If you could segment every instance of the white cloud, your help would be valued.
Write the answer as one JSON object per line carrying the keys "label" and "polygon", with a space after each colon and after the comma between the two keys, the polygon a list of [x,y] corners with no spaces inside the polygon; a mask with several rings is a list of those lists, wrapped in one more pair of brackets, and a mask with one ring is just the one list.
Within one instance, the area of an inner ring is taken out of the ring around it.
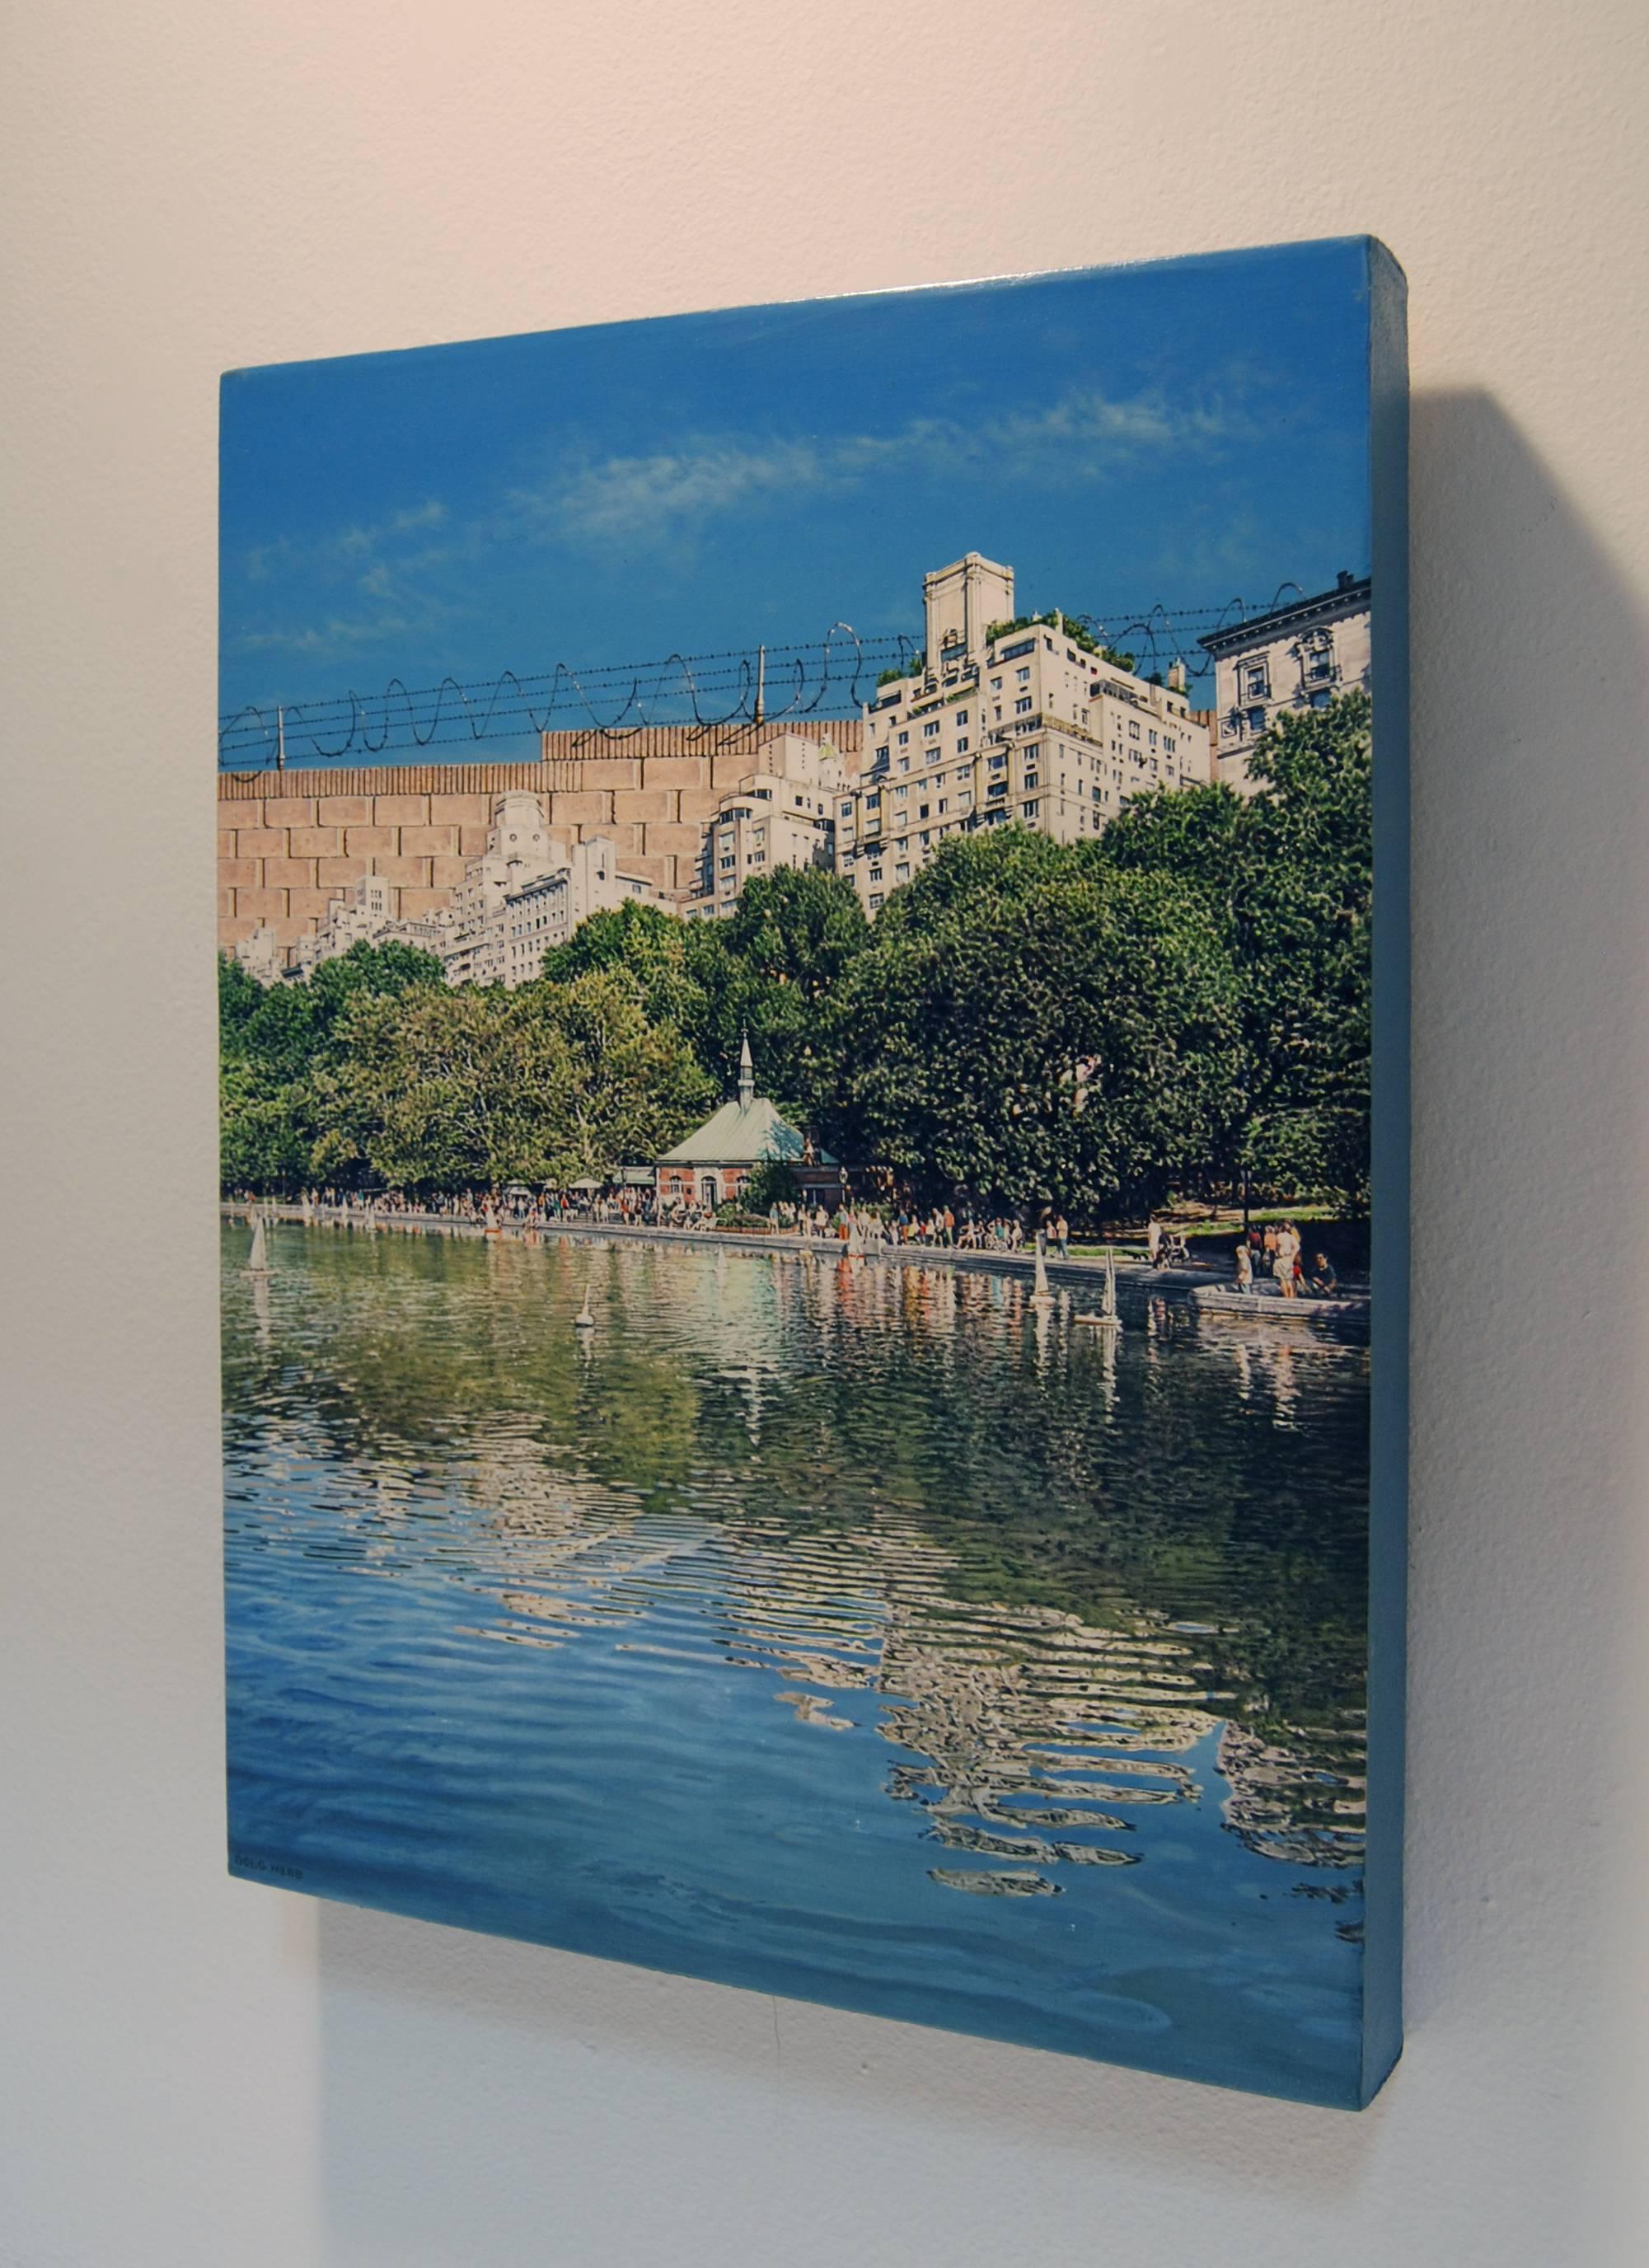
{"label": "white cloud", "polygon": [[430,499],[372,522],[357,523],[303,542],[285,534],[246,553],[242,563],[248,583],[284,586],[307,614],[322,593],[334,594],[330,610],[296,623],[271,621],[240,630],[232,640],[236,650],[313,657],[339,655],[379,642],[430,634],[468,610],[427,588],[427,578],[457,553],[474,549],[478,537],[473,529],[432,544],[430,531],[448,529],[449,509],[442,501]]}
{"label": "white cloud", "polygon": [[1159,394],[1115,401],[1096,391],[1077,391],[1035,412],[1016,411],[969,423],[952,418],[912,420],[893,431],[750,444],[728,436],[695,436],[674,451],[593,460],[572,465],[538,486],[516,488],[507,498],[507,516],[538,536],[625,544],[676,539],[707,517],[788,500],[813,491],[856,487],[880,474],[917,474],[989,460],[997,470],[1031,481],[1100,479],[1145,452],[1199,448],[1233,431],[1232,419],[1218,407],[1172,405]]}
{"label": "white cloud", "polygon": [[405,616],[391,613],[371,618],[332,616],[324,621],[291,628],[271,627],[245,630],[234,639],[236,650],[314,656],[333,654],[406,633],[410,624]]}

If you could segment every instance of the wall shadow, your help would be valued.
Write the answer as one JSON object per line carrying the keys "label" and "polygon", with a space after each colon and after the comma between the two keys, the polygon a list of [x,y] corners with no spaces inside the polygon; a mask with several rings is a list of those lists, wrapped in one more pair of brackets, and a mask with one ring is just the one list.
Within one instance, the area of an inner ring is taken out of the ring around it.
{"label": "wall shadow", "polygon": [[1490,396],[1466,390],[1416,395],[1412,434],[1414,1145],[1407,2013],[1410,2034],[1573,2071],[1552,2084],[1542,2194],[1554,2214],[1552,2257],[1576,2241],[1556,2234],[1563,2204],[1618,2186],[1619,2106],[1599,2097],[1607,2035],[1623,2025],[1619,1880],[1638,1828],[1621,1791],[1636,1778],[1645,1686],[1642,1651],[1645,1312],[1638,1221],[1646,1116],[1644,991],[1649,958],[1645,820],[1649,799],[1649,618],[1552,470]]}
{"label": "wall shadow", "polygon": [[[320,1911],[324,2226],[350,2259],[690,2259],[880,2262],[995,2253],[1034,2199],[1034,2243],[1155,2237],[1163,2190],[1212,2191],[1231,2205],[1233,2259],[1319,2257],[1332,2213],[1339,2257],[1378,2259],[1384,2132],[1400,2124],[1410,2183],[1439,2088],[1475,2088],[1485,2135],[1528,2090],[1530,2063],[1546,2058],[1553,2094],[1544,2152],[1493,2200],[1475,2186],[1472,2236],[1452,2257],[1542,2257],[1533,2226],[1550,2215],[1552,2258],[1563,2257],[1619,2146],[1596,2039],[1611,2026],[1609,1860],[1638,1687],[1644,1305],[1631,1202],[1644,1132],[1642,1000],[1649,922],[1643,878],[1649,623],[1547,466],[1486,394],[1417,394],[1412,407],[1415,1240],[1407,2058],[1374,2110],[1355,2119],[838,2014],[335,1906]],[[1250,2254],[1244,2235],[1264,2226],[1276,2249]]]}

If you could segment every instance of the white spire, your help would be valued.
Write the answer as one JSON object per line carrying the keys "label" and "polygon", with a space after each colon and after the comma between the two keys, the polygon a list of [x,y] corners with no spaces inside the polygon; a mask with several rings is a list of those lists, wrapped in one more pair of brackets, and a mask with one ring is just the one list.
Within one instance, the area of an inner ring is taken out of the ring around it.
{"label": "white spire", "polygon": [[753,1102],[755,1096],[754,1067],[747,1031],[742,1037],[739,1084],[739,1101],[741,1108],[748,1108]]}

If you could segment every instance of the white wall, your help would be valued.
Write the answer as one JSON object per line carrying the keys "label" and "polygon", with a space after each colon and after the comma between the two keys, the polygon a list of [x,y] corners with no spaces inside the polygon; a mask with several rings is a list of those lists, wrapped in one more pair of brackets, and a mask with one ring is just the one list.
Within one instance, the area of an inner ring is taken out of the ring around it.
{"label": "white wall", "polygon": [[[1645,1776],[1649,1533],[1645,1517],[1649,472],[1644,450],[1645,16],[1633,0],[1350,0],[705,4],[569,9],[548,0],[162,0],[143,6],[62,0],[11,10],[0,84],[4,408],[0,714],[4,740],[4,1491],[0,2259],[32,2268],[201,2268],[536,2261],[807,2268],[1025,2259],[1210,2268],[1637,2263],[1645,2242]],[[1285,2107],[519,1948],[229,1883],[221,1859],[210,961],[215,387],[221,367],[732,303],[1373,229],[1408,266],[1413,339],[1417,1182],[1410,2048],[1382,2102],[1361,2119]],[[67,874],[46,851],[67,798],[89,812]]]}

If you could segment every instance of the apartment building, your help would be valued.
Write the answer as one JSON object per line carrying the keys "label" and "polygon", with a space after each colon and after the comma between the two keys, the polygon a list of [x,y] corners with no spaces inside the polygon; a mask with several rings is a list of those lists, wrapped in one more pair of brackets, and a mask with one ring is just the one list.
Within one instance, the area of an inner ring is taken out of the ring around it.
{"label": "apartment building", "polygon": [[690,918],[718,918],[732,914],[747,880],[780,867],[834,867],[836,861],[836,809],[848,777],[843,758],[831,742],[788,733],[769,741],[762,748],[762,769],[741,778],[734,789],[723,796],[706,827],[695,886],[681,909]]}
{"label": "apartment building", "polygon": [[276,931],[267,923],[260,923],[246,936],[236,941],[233,956],[240,967],[261,984],[268,986],[278,982],[286,974],[287,951],[279,943]]}
{"label": "apartment building", "polygon": [[1014,615],[1014,571],[975,553],[924,577],[926,646],[909,672],[888,678],[865,712],[865,769],[836,798],[835,861],[872,914],[954,836],[1016,821],[1065,843],[1097,835],[1132,795],[1152,789],[1206,784],[1211,771],[1208,720],[1190,710],[1183,669],[1175,664],[1166,684],[1153,683],[1107,656],[1089,633],[1056,610],[1035,619]]}
{"label": "apartment building", "polygon": [[540,798],[527,790],[508,792],[495,800],[484,852],[467,860],[449,905],[442,955],[449,984],[505,982],[506,955],[504,910],[505,900],[534,880],[556,871],[564,860],[564,847],[550,837]]}
{"label": "apartment building", "polygon": [[306,979],[322,963],[344,954],[358,942],[375,945],[399,940],[432,953],[440,953],[445,934],[439,917],[402,919],[395,910],[397,893],[393,886],[379,875],[368,873],[335,895],[313,928],[285,946],[272,924],[261,923],[234,946],[235,959],[262,984],[269,985],[289,978]]}
{"label": "apartment building", "polygon": [[1216,676],[1216,777],[1241,794],[1253,794],[1263,785],[1249,768],[1255,744],[1277,716],[1323,706],[1343,691],[1371,687],[1371,581],[1342,570],[1333,588],[1209,634],[1198,641],[1214,659]]}
{"label": "apartment building", "polygon": [[544,953],[567,941],[584,919],[631,899],[674,908],[671,898],[647,878],[622,869],[617,843],[609,836],[597,835],[558,852],[562,864],[505,893],[496,917],[497,939],[490,952],[502,968],[498,980],[513,989],[541,975]]}

